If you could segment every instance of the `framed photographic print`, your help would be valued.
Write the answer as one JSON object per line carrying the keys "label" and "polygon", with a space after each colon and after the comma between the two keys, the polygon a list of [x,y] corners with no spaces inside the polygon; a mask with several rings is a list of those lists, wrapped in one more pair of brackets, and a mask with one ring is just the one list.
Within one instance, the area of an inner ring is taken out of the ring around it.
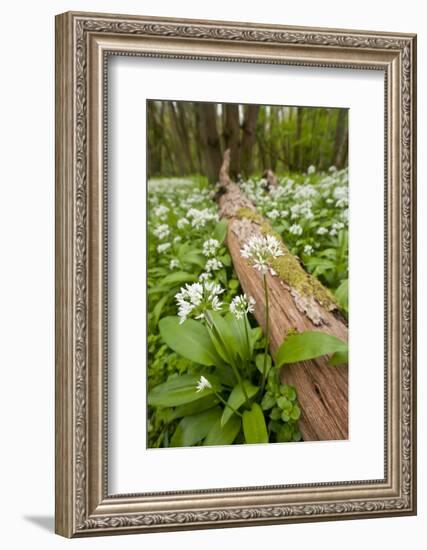
{"label": "framed photographic print", "polygon": [[67,537],[403,515],[416,513],[415,338],[415,181],[416,37],[410,34],[321,29],[69,12],[56,17],[56,532]]}

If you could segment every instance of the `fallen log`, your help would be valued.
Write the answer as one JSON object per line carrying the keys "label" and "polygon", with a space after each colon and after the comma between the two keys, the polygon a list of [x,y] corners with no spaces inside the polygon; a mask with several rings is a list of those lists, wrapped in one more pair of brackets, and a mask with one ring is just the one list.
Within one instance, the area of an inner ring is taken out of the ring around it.
{"label": "fallen log", "polygon": [[[347,341],[348,329],[334,297],[316,278],[308,274],[279,237],[285,254],[271,263],[278,276],[267,275],[270,303],[270,349],[273,355],[290,330],[305,331],[322,331]],[[281,371],[281,382],[293,385],[297,390],[302,412],[299,422],[299,427],[304,440],[339,440],[348,439],[348,369],[346,365],[334,366],[327,365],[327,357],[285,366]],[[226,150],[219,175],[220,191],[218,195],[219,215],[228,219],[227,244],[237,276],[245,293],[256,299],[254,315],[261,327],[265,328],[265,302],[261,273],[249,265],[240,252],[244,244],[251,236],[274,233],[270,225],[256,210],[255,206],[243,193],[238,185],[229,178],[230,153]]]}

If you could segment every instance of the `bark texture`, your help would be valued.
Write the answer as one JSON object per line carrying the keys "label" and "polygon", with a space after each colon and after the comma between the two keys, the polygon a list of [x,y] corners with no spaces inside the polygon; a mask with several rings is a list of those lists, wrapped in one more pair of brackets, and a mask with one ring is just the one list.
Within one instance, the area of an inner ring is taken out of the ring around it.
{"label": "bark texture", "polygon": [[[348,329],[331,294],[314,278],[304,271],[298,260],[294,257],[283,242],[285,265],[293,269],[283,272],[278,270],[279,276],[267,276],[270,301],[270,348],[273,356],[290,329],[299,331],[316,330],[331,334],[343,340],[348,340]],[[326,357],[314,360],[305,361],[283,367],[281,373],[282,382],[296,386],[302,411],[299,426],[304,440],[340,440],[348,438],[348,366],[328,366]],[[240,253],[241,248],[250,236],[273,232],[268,223],[258,214],[254,205],[241,191],[238,185],[229,178],[230,152],[226,151],[219,175],[221,190],[219,197],[219,206],[220,216],[228,218],[227,245],[238,277],[244,291],[256,299],[255,316],[261,327],[265,328],[265,305],[262,279],[262,275],[247,263]]]}

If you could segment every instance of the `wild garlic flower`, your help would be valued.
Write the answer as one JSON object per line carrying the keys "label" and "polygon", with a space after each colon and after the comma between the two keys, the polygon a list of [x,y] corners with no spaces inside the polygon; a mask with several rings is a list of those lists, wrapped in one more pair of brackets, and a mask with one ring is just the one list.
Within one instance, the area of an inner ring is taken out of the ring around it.
{"label": "wild garlic flower", "polygon": [[328,233],[328,229],[324,227],[319,227],[317,230],[317,234],[320,235],[324,235]]}
{"label": "wild garlic flower", "polygon": [[304,246],[304,253],[309,256],[312,254],[313,250],[313,246],[308,244]]}
{"label": "wild garlic flower", "polygon": [[205,281],[211,278],[211,273],[205,272],[204,272],[199,275],[199,280],[200,282]]}
{"label": "wild garlic flower", "polygon": [[160,254],[164,252],[170,248],[171,246],[171,244],[169,243],[162,243],[157,246],[157,252]]}
{"label": "wild garlic flower", "polygon": [[201,283],[188,284],[181,288],[179,292],[175,296],[178,306],[178,314],[181,324],[189,317],[193,317],[196,319],[203,319],[207,310],[219,311],[223,303],[219,300],[218,296],[224,292],[220,285],[210,281],[205,281]]}
{"label": "wild garlic flower", "polygon": [[211,272],[220,270],[223,266],[222,262],[218,260],[215,258],[211,258],[206,262],[205,269],[207,273],[211,273]]}
{"label": "wild garlic flower", "polygon": [[289,228],[289,232],[292,234],[297,235],[297,236],[302,235],[303,231],[302,227],[298,224],[294,224]]}
{"label": "wild garlic flower", "polygon": [[203,253],[206,257],[210,257],[214,256],[217,252],[220,246],[219,240],[211,238],[213,239],[211,239],[206,240],[203,244]]}
{"label": "wild garlic flower", "polygon": [[197,229],[203,228],[208,222],[213,220],[218,221],[218,214],[214,213],[207,208],[201,210],[192,208],[188,211],[187,216],[192,219],[191,224],[192,226]]}
{"label": "wild garlic flower", "polygon": [[172,259],[169,264],[169,268],[172,270],[180,267],[180,263],[178,259]]}
{"label": "wild garlic flower", "polygon": [[271,219],[275,220],[276,219],[280,216],[280,212],[276,209],[273,209],[267,213],[267,216]]}
{"label": "wild garlic flower", "polygon": [[313,165],[311,165],[308,167],[307,174],[311,175],[309,174],[314,174],[316,171],[316,167]]}
{"label": "wild garlic flower", "polygon": [[169,211],[169,209],[167,206],[163,205],[160,205],[154,209],[154,213],[156,217],[157,217],[161,220],[165,219]]}
{"label": "wild garlic flower", "polygon": [[245,294],[234,297],[230,304],[229,309],[230,311],[236,318],[238,320],[242,319],[244,315],[248,313],[248,312],[253,313],[256,302],[254,298]]}
{"label": "wild garlic flower", "polygon": [[197,384],[197,387],[196,392],[198,393],[204,390],[205,389],[212,388],[212,386],[208,379],[201,375],[199,380]]}
{"label": "wild garlic flower", "polygon": [[154,228],[153,233],[159,240],[162,240],[168,236],[169,236],[170,232],[169,228],[167,224],[159,224]]}
{"label": "wild garlic flower", "polygon": [[241,250],[242,257],[248,260],[250,264],[264,275],[269,271],[274,275],[277,273],[270,267],[271,260],[284,255],[279,240],[275,237],[271,235],[267,235],[265,236],[255,236],[251,237]]}
{"label": "wild garlic flower", "polygon": [[178,229],[182,229],[187,225],[190,223],[188,219],[184,217],[182,218],[181,218],[177,221],[177,225]]}

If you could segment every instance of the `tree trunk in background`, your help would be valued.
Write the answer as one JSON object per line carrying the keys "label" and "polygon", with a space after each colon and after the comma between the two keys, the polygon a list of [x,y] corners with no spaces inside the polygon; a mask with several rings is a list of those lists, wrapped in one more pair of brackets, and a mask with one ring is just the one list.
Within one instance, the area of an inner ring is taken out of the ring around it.
{"label": "tree trunk in background", "polygon": [[294,169],[302,170],[302,145],[301,141],[302,137],[302,130],[304,111],[302,107],[297,107],[296,110],[297,115],[296,126],[296,142],[294,150]]}
{"label": "tree trunk in background", "polygon": [[201,143],[204,150],[204,166],[201,172],[207,175],[209,182],[213,184],[217,182],[219,170],[222,162],[222,157],[220,147],[220,138],[218,132],[216,120],[216,105],[212,103],[198,103],[199,117],[199,124]]}
{"label": "tree trunk in background", "polygon": [[239,105],[235,104],[225,104],[224,131],[224,140],[225,148],[231,150],[231,160],[230,173],[233,178],[236,178],[240,173],[240,134],[239,111]]}
{"label": "tree trunk in background", "polygon": [[[327,357],[321,357],[288,365],[281,369],[281,381],[296,387],[302,413],[298,425],[305,441],[316,440],[342,440],[348,438],[348,369],[346,365],[336,366],[327,365]],[[254,314],[261,327],[265,330],[265,302],[262,275],[247,263],[241,254],[241,249],[249,237],[263,235],[262,230],[268,223],[257,212],[252,202],[244,195],[239,187],[228,176],[230,157],[226,150],[219,177],[223,192],[219,195],[219,216],[228,218],[227,238],[226,242],[232,259],[234,268],[245,293],[255,298],[256,302]],[[314,293],[305,295],[294,288],[289,280],[268,274],[267,279],[270,298],[270,350],[274,355],[289,330],[325,332],[347,341],[348,329],[335,304],[321,305]],[[299,270],[299,276],[305,279],[307,288],[321,287],[320,283],[304,271],[296,258],[294,269]],[[238,215],[244,208],[253,214],[248,217]],[[291,255],[285,244],[281,243],[285,254]]]}
{"label": "tree trunk in background", "polygon": [[169,104],[171,116],[173,131],[175,135],[176,145],[178,146],[177,153],[178,161],[180,165],[185,167],[183,173],[180,175],[186,175],[194,173],[194,168],[191,156],[191,151],[190,147],[188,130],[185,118],[183,104],[180,102],[175,103],[171,101]]}
{"label": "tree trunk in background", "polygon": [[347,153],[348,142],[347,121],[347,110],[341,108],[338,113],[334,148],[332,164],[333,164],[338,168],[342,168],[346,159]]}
{"label": "tree trunk in background", "polygon": [[256,138],[256,127],[257,119],[260,107],[259,105],[250,105],[245,107],[245,116],[242,128],[243,133],[241,143],[241,170],[243,175],[247,176],[251,175],[253,170],[253,149]]}
{"label": "tree trunk in background", "polygon": [[272,171],[277,171],[277,165],[278,155],[276,139],[277,114],[277,109],[272,109],[270,106],[269,119],[269,166]]}

